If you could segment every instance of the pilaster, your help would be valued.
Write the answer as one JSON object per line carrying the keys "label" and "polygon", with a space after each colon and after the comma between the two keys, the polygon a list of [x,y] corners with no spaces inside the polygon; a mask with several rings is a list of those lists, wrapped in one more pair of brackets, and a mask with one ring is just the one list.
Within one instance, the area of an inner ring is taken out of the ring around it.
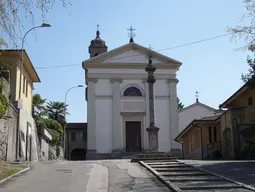
{"label": "pilaster", "polygon": [[178,80],[176,79],[168,79],[167,82],[169,85],[169,93],[170,115],[170,135],[171,147],[171,151],[181,150],[180,149],[180,144],[173,140],[175,139],[175,138],[178,134],[178,119],[177,102],[177,86]]}
{"label": "pilaster", "polygon": [[120,151],[122,146],[121,145],[121,127],[122,129],[121,122],[121,113],[120,115],[121,110],[120,93],[121,93],[120,88],[120,83],[123,81],[120,79],[111,79],[112,87],[112,95],[113,93],[112,102],[112,150],[118,152],[116,151]]}
{"label": "pilaster", "polygon": [[97,83],[97,79],[93,78],[88,78],[88,92],[87,111],[87,147],[88,153],[92,153],[96,152],[96,109],[95,90],[95,84]]}
{"label": "pilaster", "polygon": [[145,118],[145,123],[144,130],[143,130],[145,134],[143,135],[145,135],[144,140],[145,140],[145,144],[144,149],[147,150],[149,149],[148,138],[148,134],[146,130],[147,126],[148,128],[150,124],[149,113],[149,89],[148,84],[146,79],[142,80],[143,85],[144,83],[145,97],[145,109],[146,113]]}

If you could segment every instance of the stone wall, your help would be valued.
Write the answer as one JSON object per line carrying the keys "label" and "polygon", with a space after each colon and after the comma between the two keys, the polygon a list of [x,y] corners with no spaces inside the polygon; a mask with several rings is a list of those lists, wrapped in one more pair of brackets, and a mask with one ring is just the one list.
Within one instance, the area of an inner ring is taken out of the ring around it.
{"label": "stone wall", "polygon": [[6,114],[4,118],[2,119],[0,119],[0,133],[1,137],[0,138],[0,160],[4,160],[13,161],[15,160],[16,146],[16,137],[17,123],[17,119],[18,115],[17,111],[12,104],[9,104],[9,106]]}
{"label": "stone wall", "polygon": [[64,159],[64,152],[62,147],[59,147],[59,157],[57,157],[57,147],[55,146],[51,146],[50,144],[49,149],[49,160]]}

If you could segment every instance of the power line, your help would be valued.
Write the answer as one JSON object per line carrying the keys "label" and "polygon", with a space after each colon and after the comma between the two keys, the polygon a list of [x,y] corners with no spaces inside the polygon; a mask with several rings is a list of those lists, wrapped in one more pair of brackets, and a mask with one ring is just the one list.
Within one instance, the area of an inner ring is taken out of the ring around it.
{"label": "power line", "polygon": [[[234,34],[232,33],[228,33],[226,34],[220,35],[204,39],[195,41],[193,42],[188,43],[175,46],[167,48],[157,50],[156,52],[159,52],[173,49],[178,48],[185,47],[191,45],[200,43],[216,39],[227,36]],[[81,64],[69,64],[71,65],[66,65],[52,66],[40,67],[36,67],[36,69],[41,69],[58,68],[63,68],[68,67],[81,66]],[[140,54],[136,54],[128,56],[121,57],[115,58],[110,59],[110,60],[114,60],[128,58],[142,55],[144,54],[138,53]]]}

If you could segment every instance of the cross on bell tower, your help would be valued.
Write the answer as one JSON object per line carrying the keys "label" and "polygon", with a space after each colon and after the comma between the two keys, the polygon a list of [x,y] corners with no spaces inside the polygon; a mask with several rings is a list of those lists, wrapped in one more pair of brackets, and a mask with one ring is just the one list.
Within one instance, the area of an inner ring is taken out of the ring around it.
{"label": "cross on bell tower", "polygon": [[133,28],[131,24],[131,27],[128,29],[126,30],[130,31],[128,35],[128,37],[130,37],[129,43],[130,41],[130,43],[135,41],[134,40],[133,38],[136,36],[134,32],[136,29]]}

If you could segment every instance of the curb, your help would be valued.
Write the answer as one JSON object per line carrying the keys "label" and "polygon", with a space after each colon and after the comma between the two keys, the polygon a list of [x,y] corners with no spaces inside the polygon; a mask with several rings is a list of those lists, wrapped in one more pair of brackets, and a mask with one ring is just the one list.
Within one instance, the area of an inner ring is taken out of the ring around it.
{"label": "curb", "polygon": [[176,160],[179,162],[184,163],[184,164],[192,167],[203,172],[205,172],[209,174],[213,175],[217,177],[221,177],[220,178],[236,184],[241,186],[245,188],[250,190],[255,191],[255,187],[251,186],[252,185],[247,185],[245,184],[234,180],[218,174],[202,168],[197,167],[194,165],[189,164],[184,162],[181,160]]}
{"label": "curb", "polygon": [[165,176],[160,175],[160,173],[154,170],[143,162],[144,161],[138,161],[138,162],[141,166],[145,168],[157,178],[157,179],[171,190],[173,190],[175,192],[182,192],[182,190],[177,186],[172,183],[164,177]]}
{"label": "curb", "polygon": [[13,178],[14,177],[20,176],[22,174],[30,170],[30,166],[27,166],[26,168],[8,177],[0,181],[0,185],[4,184],[5,183],[9,180]]}

